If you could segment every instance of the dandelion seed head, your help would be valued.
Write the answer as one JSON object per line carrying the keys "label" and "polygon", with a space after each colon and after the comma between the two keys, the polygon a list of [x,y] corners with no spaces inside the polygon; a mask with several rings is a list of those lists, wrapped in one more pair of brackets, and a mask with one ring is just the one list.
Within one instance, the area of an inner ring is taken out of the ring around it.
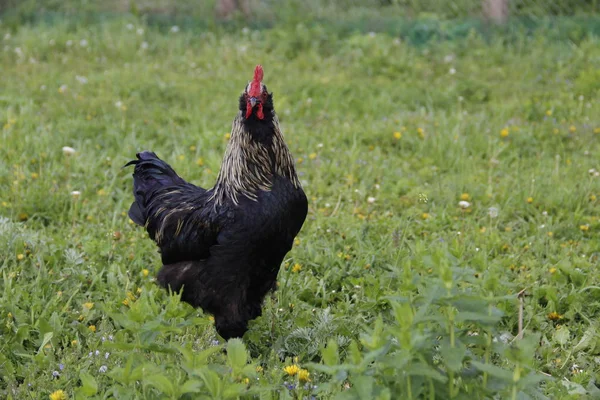
{"label": "dandelion seed head", "polygon": [[458,204],[460,208],[465,209],[469,208],[471,205],[471,203],[467,201],[463,200],[460,200]]}

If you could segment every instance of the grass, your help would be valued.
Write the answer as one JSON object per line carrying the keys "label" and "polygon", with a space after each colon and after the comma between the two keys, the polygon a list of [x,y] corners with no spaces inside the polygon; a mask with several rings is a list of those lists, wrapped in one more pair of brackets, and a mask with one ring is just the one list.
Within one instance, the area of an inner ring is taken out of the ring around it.
{"label": "grass", "polygon": [[[336,398],[341,399],[598,398],[600,377],[600,279],[597,272],[600,127],[600,46],[593,36],[573,45],[535,35],[505,42],[501,36],[485,40],[475,33],[458,42],[434,42],[419,48],[384,34],[335,35],[318,26],[299,26],[259,31],[159,32],[139,20],[123,18],[87,26],[72,24],[22,26],[15,32],[2,31],[0,111],[0,250],[3,255],[0,288],[0,393],[6,399],[71,398]],[[254,321],[244,339],[221,343],[209,317],[156,287],[152,277],[161,265],[154,244],[125,215],[132,198],[130,170],[120,169],[139,150],[152,149],[191,182],[209,187],[215,180],[240,95],[257,63],[261,64],[311,205],[307,221],[279,275],[279,290],[265,301],[263,317]],[[523,339],[517,339],[520,305],[522,301]],[[74,155],[63,154],[63,145],[75,149]]]}

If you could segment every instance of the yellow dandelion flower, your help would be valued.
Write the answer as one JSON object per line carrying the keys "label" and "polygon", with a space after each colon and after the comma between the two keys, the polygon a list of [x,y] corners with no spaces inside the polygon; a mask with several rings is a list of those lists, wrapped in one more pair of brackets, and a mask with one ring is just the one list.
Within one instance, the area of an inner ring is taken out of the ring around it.
{"label": "yellow dandelion flower", "polygon": [[576,132],[577,128],[573,125],[572,124],[569,128],[569,131],[572,133]]}
{"label": "yellow dandelion flower", "polygon": [[289,376],[293,376],[297,374],[300,370],[300,369],[297,364],[292,364],[294,365],[287,366],[283,368],[284,372],[288,374]]}
{"label": "yellow dandelion flower", "polygon": [[296,246],[300,245],[301,242],[299,238],[295,238],[294,241],[294,245],[296,245]]}
{"label": "yellow dandelion flower", "polygon": [[10,319],[14,318],[13,317],[12,313],[10,312],[7,313],[7,318]]}
{"label": "yellow dandelion flower", "polygon": [[18,260],[20,261],[24,259],[24,255],[22,254],[18,254],[17,256],[17,260]]}
{"label": "yellow dandelion flower", "polygon": [[244,384],[248,385],[250,383],[250,379],[248,378],[244,378],[243,381]]}
{"label": "yellow dandelion flower", "polygon": [[135,299],[135,295],[131,292],[127,292],[127,295],[126,293],[127,298],[131,300],[132,301],[136,300]]}
{"label": "yellow dandelion flower", "polygon": [[204,165],[204,161],[203,158],[199,158],[196,160],[196,164],[199,166],[203,166]]}
{"label": "yellow dandelion flower", "polygon": [[31,178],[33,179],[37,179],[39,176],[39,174],[34,172],[32,173],[31,174]]}
{"label": "yellow dandelion flower", "polygon": [[425,136],[425,132],[424,129],[419,127],[420,128],[417,128],[418,135],[422,138],[426,137]]}
{"label": "yellow dandelion flower", "polygon": [[553,237],[553,233],[554,232],[550,231],[548,232],[547,233],[548,238],[549,237]]}
{"label": "yellow dandelion flower", "polygon": [[106,195],[106,191],[102,188],[98,190],[97,193],[98,196],[104,196]]}
{"label": "yellow dandelion flower", "polygon": [[211,315],[208,317],[209,321],[214,322],[215,321],[214,316]]}
{"label": "yellow dandelion flower", "polygon": [[580,225],[579,228],[581,231],[586,232],[589,230],[589,225]]}
{"label": "yellow dandelion flower", "polygon": [[92,332],[96,332],[96,327],[95,325],[91,325],[87,328]]}
{"label": "yellow dandelion flower", "polygon": [[546,113],[547,116],[552,116],[553,111],[551,110],[547,110]]}
{"label": "yellow dandelion flower", "polygon": [[589,196],[589,200],[592,202],[596,201],[597,197],[596,196],[592,194],[592,195]]}
{"label": "yellow dandelion flower", "polygon": [[95,303],[89,302],[84,303],[83,305],[86,309],[91,310],[93,308],[94,304]]}
{"label": "yellow dandelion flower", "polygon": [[300,382],[309,382],[310,380],[310,374],[308,370],[304,369],[300,369],[298,372],[298,378]]}
{"label": "yellow dandelion flower", "polygon": [[297,163],[300,164],[303,162],[303,158],[301,157],[300,156],[297,160]]}
{"label": "yellow dandelion flower", "polygon": [[123,305],[128,306],[129,306],[130,302],[128,298],[125,298],[122,302]]}
{"label": "yellow dandelion flower", "polygon": [[550,313],[549,313],[547,317],[551,320],[554,321],[558,321],[556,320],[562,319],[563,316],[554,311]]}
{"label": "yellow dandelion flower", "polygon": [[509,136],[509,129],[507,128],[503,128],[500,132],[500,136],[503,138],[505,138]]}
{"label": "yellow dandelion flower", "polygon": [[182,154],[178,156],[178,159],[181,161],[185,160],[185,156],[186,155]]}
{"label": "yellow dandelion flower", "polygon": [[402,133],[397,131],[393,133],[393,137],[397,140],[401,139],[402,137]]}
{"label": "yellow dandelion flower", "polygon": [[143,290],[142,288],[137,288],[136,291],[137,294],[141,294]]}
{"label": "yellow dandelion flower", "polygon": [[531,204],[533,201],[534,200],[533,197],[529,197],[526,199],[527,203]]}
{"label": "yellow dandelion flower", "polygon": [[57,390],[49,395],[49,399],[52,400],[67,400],[68,398],[67,394],[62,390]]}
{"label": "yellow dandelion flower", "polygon": [[78,343],[77,340],[72,340],[71,343],[72,346],[78,345],[76,344]]}
{"label": "yellow dandelion flower", "polygon": [[555,128],[554,127],[553,132],[556,136],[557,133],[558,135],[560,131],[558,130],[560,129]]}
{"label": "yellow dandelion flower", "polygon": [[596,134],[600,134],[600,128],[595,128],[593,132]]}
{"label": "yellow dandelion flower", "polygon": [[487,229],[486,229],[485,225],[484,227],[481,227],[479,231],[481,233],[485,233]]}
{"label": "yellow dandelion flower", "polygon": [[259,365],[259,366],[256,367],[256,372],[259,373],[263,372],[263,367]]}
{"label": "yellow dandelion flower", "polygon": [[421,216],[422,219],[425,220],[430,218],[430,215],[427,213],[423,213]]}
{"label": "yellow dandelion flower", "polygon": [[467,193],[462,193],[460,197],[460,200],[466,201],[470,200],[470,195]]}
{"label": "yellow dandelion flower", "polygon": [[556,273],[557,272],[557,268],[553,267],[549,269],[549,273],[552,274]]}
{"label": "yellow dandelion flower", "polygon": [[302,266],[298,263],[296,263],[292,268],[292,272],[295,273],[297,273],[302,270]]}
{"label": "yellow dandelion flower", "polygon": [[312,152],[309,156],[309,159],[314,160],[317,156],[317,154],[313,152],[313,154]]}
{"label": "yellow dandelion flower", "polygon": [[231,138],[231,134],[230,133],[226,133],[224,136],[225,139],[228,140]]}
{"label": "yellow dandelion flower", "polygon": [[196,146],[194,145],[192,145],[189,147],[190,151],[196,151]]}
{"label": "yellow dandelion flower", "polygon": [[147,269],[143,269],[142,272],[143,276],[146,277],[149,275],[149,270]]}

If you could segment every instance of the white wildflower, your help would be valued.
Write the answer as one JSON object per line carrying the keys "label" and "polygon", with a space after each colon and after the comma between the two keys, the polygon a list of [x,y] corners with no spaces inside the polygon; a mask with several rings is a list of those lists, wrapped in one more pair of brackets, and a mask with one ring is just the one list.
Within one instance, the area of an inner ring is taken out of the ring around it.
{"label": "white wildflower", "polygon": [[449,70],[449,74],[454,75],[456,73],[456,69],[454,68],[450,68]]}
{"label": "white wildflower", "polygon": [[48,46],[53,46],[57,43],[56,42],[54,39],[50,39],[52,40],[49,40],[48,44],[50,45]]}
{"label": "white wildflower", "polygon": [[129,22],[126,26],[126,27],[128,30],[132,30],[134,29],[134,25],[130,23]]}
{"label": "white wildflower", "polygon": [[66,43],[67,48],[68,47],[72,46],[73,42],[72,40],[68,40]]}
{"label": "white wildflower", "polygon": [[140,47],[145,50],[146,49],[150,46],[148,44],[145,40],[144,42],[142,42]]}
{"label": "white wildflower", "polygon": [[447,63],[451,63],[454,59],[454,55],[450,54],[444,57],[444,62]]}
{"label": "white wildflower", "polygon": [[45,91],[47,87],[45,86],[47,85],[41,85],[40,88],[41,91]]}
{"label": "white wildflower", "polygon": [[88,79],[84,76],[76,75],[76,80],[81,84],[86,84],[88,83]]}
{"label": "white wildflower", "polygon": [[63,148],[62,146],[62,151],[65,156],[69,156],[75,154],[76,152],[77,151],[73,148],[68,146],[64,146]]}
{"label": "white wildflower", "polygon": [[105,373],[107,370],[108,369],[106,365],[102,365],[99,369],[100,374],[101,373]]}
{"label": "white wildflower", "polygon": [[120,108],[124,105],[123,104],[122,101],[118,100],[120,101],[115,102],[115,107]]}
{"label": "white wildflower", "polygon": [[171,30],[171,32],[175,33],[179,32],[180,28],[176,25],[175,25],[173,26],[172,26],[170,30]]}
{"label": "white wildflower", "polygon": [[78,199],[80,197],[81,193],[80,191],[73,191],[72,190],[71,195],[74,199]]}
{"label": "white wildflower", "polygon": [[463,201],[459,201],[458,205],[460,205],[458,206],[464,209],[469,208],[471,205],[471,203],[467,201],[461,200]]}
{"label": "white wildflower", "polygon": [[376,198],[374,197],[368,197],[367,200],[368,203],[373,204],[376,200]]}
{"label": "white wildflower", "polygon": [[87,47],[88,45],[88,41],[85,39],[80,40],[80,43],[79,43],[81,47]]}
{"label": "white wildflower", "polygon": [[142,36],[144,33],[144,29],[142,28],[138,28],[136,31],[137,35]]}

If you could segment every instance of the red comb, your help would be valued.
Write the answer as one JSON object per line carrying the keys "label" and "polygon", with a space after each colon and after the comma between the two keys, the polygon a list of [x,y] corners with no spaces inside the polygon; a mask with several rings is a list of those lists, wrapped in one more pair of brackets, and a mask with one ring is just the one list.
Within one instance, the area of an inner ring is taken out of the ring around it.
{"label": "red comb", "polygon": [[264,74],[263,69],[261,65],[257,65],[254,72],[254,77],[249,90],[248,95],[252,97],[256,97],[260,96],[261,92],[261,84]]}

